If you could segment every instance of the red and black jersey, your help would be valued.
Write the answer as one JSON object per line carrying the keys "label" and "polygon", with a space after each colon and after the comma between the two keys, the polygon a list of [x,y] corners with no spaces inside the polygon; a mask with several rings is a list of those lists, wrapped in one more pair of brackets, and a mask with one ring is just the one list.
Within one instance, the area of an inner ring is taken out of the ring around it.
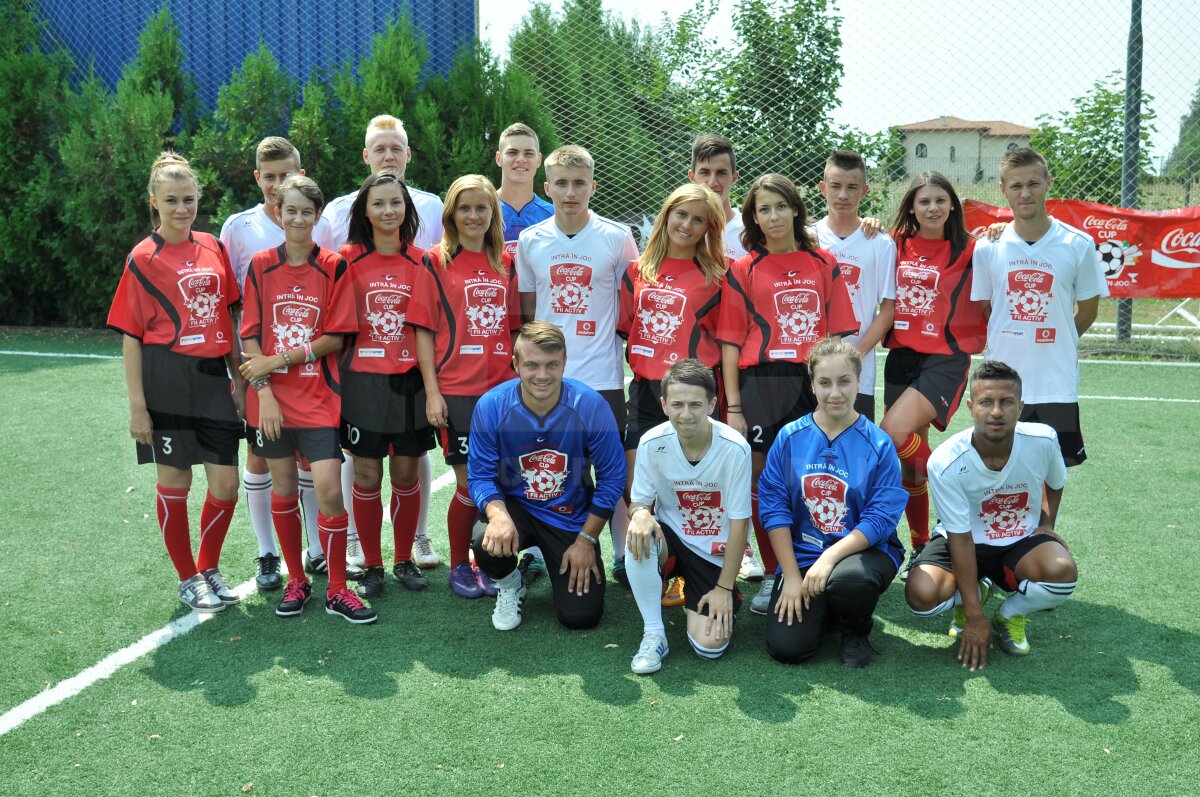
{"label": "red and black jersey", "polygon": [[427,291],[425,284],[428,278],[421,262],[425,251],[410,245],[393,255],[385,255],[359,244],[349,244],[338,250],[347,260],[355,296],[357,319],[357,335],[344,352],[340,362],[341,367],[361,373],[396,374],[407,372],[418,367],[415,335],[408,325],[413,300]]}
{"label": "red and black jersey", "polygon": [[138,244],[129,255],[107,318],[107,325],[117,331],[138,339],[145,345],[166,345],[174,353],[201,358],[222,357],[229,353],[233,344],[232,308],[240,302],[241,295],[225,250],[216,238],[206,233],[192,232],[184,243],[168,244],[156,231]]}
{"label": "red and black jersey", "polygon": [[947,240],[931,240],[914,236],[897,241],[896,294],[893,325],[882,342],[887,349],[905,348],[926,354],[978,353],[983,350],[986,340],[986,324],[981,303],[971,301],[973,238],[954,262],[950,263],[951,243]]}
{"label": "red and black jersey", "polygon": [[[306,263],[295,265],[287,264],[285,245],[254,254],[247,277],[241,338],[258,340],[263,354],[270,355],[292,350],[327,334],[352,335],[357,331],[353,287],[348,276],[348,263],[340,254],[314,245]],[[340,412],[340,392],[335,351],[313,363],[298,362],[270,374],[271,390],[282,410],[284,426],[288,428],[338,428]],[[259,426],[259,407],[256,390],[247,392],[247,415],[251,426]]]}
{"label": "red and black jersey", "polygon": [[721,282],[706,283],[706,277],[699,261],[665,258],[660,265],[657,283],[648,283],[641,277],[638,261],[631,262],[622,278],[619,293],[618,334],[627,339],[626,358],[635,376],[642,379],[661,380],[672,365],[679,360],[692,357],[714,367],[720,363],[720,348],[716,338],[721,298]]}
{"label": "red and black jersey", "polygon": [[780,361],[803,363],[811,346],[823,336],[855,334],[859,327],[846,285],[834,258],[823,250],[800,250],[784,254],[770,254],[761,246],[735,262],[728,273],[722,296],[717,339],[740,347],[739,368]]}
{"label": "red and black jersey", "polygon": [[500,258],[506,275],[498,275],[485,254],[459,248],[447,266],[443,268],[440,247],[436,247],[425,254],[424,263],[428,288],[414,304],[409,316],[409,324],[433,331],[439,391],[447,396],[480,396],[496,385],[513,378],[511,334],[520,327],[520,308],[513,257],[506,252]]}

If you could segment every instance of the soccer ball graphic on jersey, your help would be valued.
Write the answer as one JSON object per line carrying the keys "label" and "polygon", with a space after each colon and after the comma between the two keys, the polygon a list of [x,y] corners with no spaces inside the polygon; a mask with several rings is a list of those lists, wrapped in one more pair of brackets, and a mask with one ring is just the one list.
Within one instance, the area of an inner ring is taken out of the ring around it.
{"label": "soccer ball graphic on jersey", "polygon": [[979,518],[986,528],[985,533],[989,539],[1001,539],[1022,535],[1024,531],[1024,522],[1030,511],[1028,494],[1024,492],[996,493],[982,501]]}
{"label": "soccer ball graphic on jersey", "polygon": [[1140,248],[1134,244],[1115,240],[1108,240],[1097,245],[1097,250],[1106,278],[1114,278],[1120,275],[1126,266],[1132,266],[1140,255]]}
{"label": "soccer ball graphic on jersey", "polygon": [[908,312],[928,311],[932,308],[939,293],[936,288],[918,284],[897,285],[897,292],[896,301],[899,306]]}
{"label": "soccer ball graphic on jersey", "polygon": [[553,285],[551,291],[554,303],[565,308],[581,308],[586,307],[592,291],[591,286],[583,283],[573,282]]}
{"label": "soccer ball graphic on jersey", "polygon": [[505,307],[491,304],[482,304],[468,307],[465,313],[472,331],[493,331],[501,329],[507,314]]}
{"label": "soccer ball graphic on jersey", "polygon": [[659,310],[641,309],[637,315],[642,325],[646,337],[654,340],[665,341],[674,341],[675,332],[682,323],[682,318],[665,310]]}
{"label": "soccer ball graphic on jersey", "polygon": [[846,504],[847,486],[845,482],[831,474],[812,474],[803,478],[802,484],[804,503],[814,524],[824,534],[837,534],[844,531],[844,520],[847,510]]}
{"label": "soccer ball graphic on jersey", "polygon": [[1008,291],[1007,299],[1015,314],[1028,318],[1044,318],[1053,295],[1049,292],[1043,292],[1035,288],[1019,288]]}
{"label": "soccer ball graphic on jersey", "polygon": [[684,533],[694,535],[711,536],[719,533],[724,522],[725,510],[721,502],[721,492],[717,490],[689,489],[676,489],[675,493],[677,500]]}
{"label": "soccer ball graphic on jersey", "polygon": [[568,459],[567,454],[547,449],[543,449],[520,457],[520,474],[525,483],[525,495],[527,499],[545,501],[551,500],[562,494],[568,473],[567,465]]}
{"label": "soccer ball graphic on jersey", "polygon": [[807,338],[812,336],[819,320],[819,315],[809,310],[802,309],[778,314],[776,320],[783,336],[788,339]]}
{"label": "soccer ball graphic on jersey", "polygon": [[214,274],[203,273],[199,274],[190,274],[180,279],[178,284],[183,300],[183,304],[189,314],[188,323],[189,327],[204,327],[213,323],[217,318],[222,296],[220,289],[220,278]]}
{"label": "soccer ball graphic on jersey", "polygon": [[280,353],[300,347],[311,341],[313,330],[309,327],[296,323],[277,323],[272,325],[272,329],[275,340],[275,353]]}
{"label": "soccer ball graphic on jersey", "polygon": [[372,337],[378,339],[394,339],[403,336],[406,314],[397,312],[393,310],[379,312],[371,312],[366,315],[372,330]]}

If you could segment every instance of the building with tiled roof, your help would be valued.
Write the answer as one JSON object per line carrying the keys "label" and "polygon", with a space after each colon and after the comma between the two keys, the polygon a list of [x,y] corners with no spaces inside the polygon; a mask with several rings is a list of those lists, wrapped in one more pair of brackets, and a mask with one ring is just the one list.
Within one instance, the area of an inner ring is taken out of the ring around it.
{"label": "building with tiled roof", "polygon": [[999,160],[1008,150],[1029,146],[1031,128],[1001,120],[973,121],[951,116],[942,116],[934,119],[898,126],[904,142],[906,171],[911,176],[927,170],[938,170],[956,184],[961,183],[998,180]]}

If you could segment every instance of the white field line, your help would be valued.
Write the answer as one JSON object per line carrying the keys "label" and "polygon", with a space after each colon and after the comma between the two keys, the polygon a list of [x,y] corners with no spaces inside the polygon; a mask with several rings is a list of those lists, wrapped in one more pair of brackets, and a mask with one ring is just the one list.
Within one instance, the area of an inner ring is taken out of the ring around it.
{"label": "white field line", "polygon": [[123,359],[121,355],[86,354],[82,353],[44,352],[10,350],[0,350],[0,355],[63,358],[95,359],[108,360],[116,360]]}

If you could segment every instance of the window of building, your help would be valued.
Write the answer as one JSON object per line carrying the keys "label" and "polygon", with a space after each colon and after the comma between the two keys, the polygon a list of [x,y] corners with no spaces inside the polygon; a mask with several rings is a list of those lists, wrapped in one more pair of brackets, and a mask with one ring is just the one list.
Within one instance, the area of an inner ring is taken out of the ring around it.
{"label": "window of building", "polygon": [[1011,152],[1019,148],[1018,143],[1014,142],[1010,142],[1007,146],[1006,151]]}
{"label": "window of building", "polygon": [[915,158],[926,158],[928,154],[928,150],[927,145],[923,143],[916,144],[915,153]]}
{"label": "window of building", "polygon": [[952,146],[950,148],[949,158],[950,162],[956,162],[956,147]]}

